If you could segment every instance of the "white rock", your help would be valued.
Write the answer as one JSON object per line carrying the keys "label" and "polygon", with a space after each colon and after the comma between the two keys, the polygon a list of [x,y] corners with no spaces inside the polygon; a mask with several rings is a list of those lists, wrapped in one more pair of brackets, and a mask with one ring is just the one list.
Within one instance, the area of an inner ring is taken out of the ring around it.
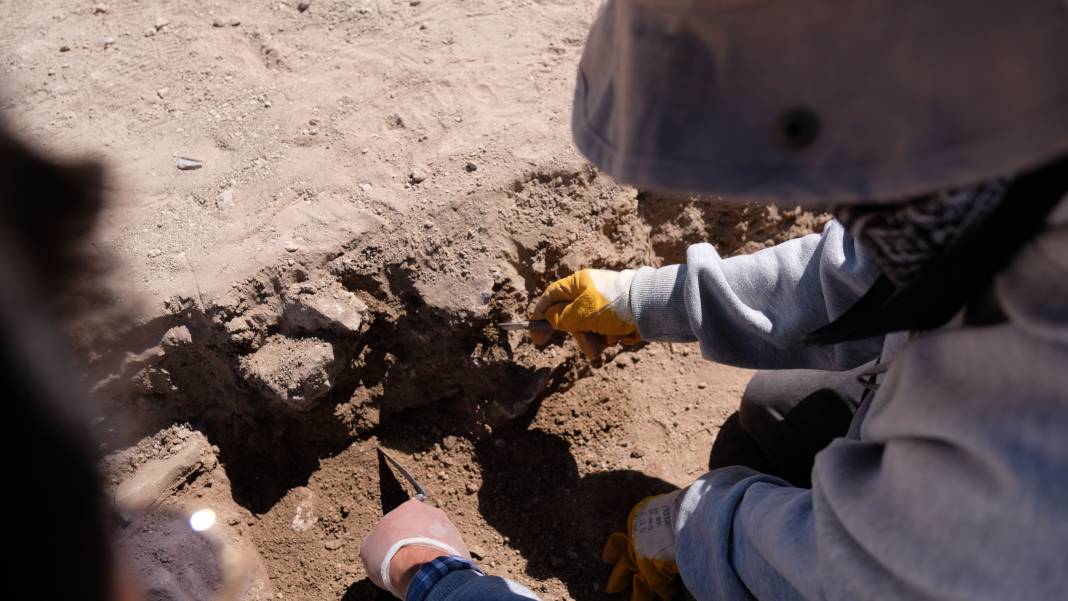
{"label": "white rock", "polygon": [[231,209],[235,206],[234,199],[234,194],[232,190],[228,189],[221,192],[216,199],[216,207],[223,210]]}
{"label": "white rock", "polygon": [[299,283],[291,286],[285,291],[283,317],[286,327],[294,331],[312,332],[326,330],[340,330],[352,333],[358,333],[368,317],[368,307],[351,292],[332,280],[326,280],[315,283]]}

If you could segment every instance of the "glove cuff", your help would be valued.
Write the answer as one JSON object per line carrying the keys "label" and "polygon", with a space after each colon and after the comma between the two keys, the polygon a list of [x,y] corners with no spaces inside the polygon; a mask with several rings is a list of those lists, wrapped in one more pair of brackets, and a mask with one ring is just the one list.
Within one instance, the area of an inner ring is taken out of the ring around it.
{"label": "glove cuff", "polygon": [[442,551],[451,556],[461,556],[461,553],[451,546],[445,543],[426,537],[413,537],[401,539],[395,542],[388,550],[384,556],[380,566],[380,577],[385,589],[396,597],[400,598],[401,596],[393,587],[390,576],[390,563],[399,551],[406,546],[415,545],[432,548]]}
{"label": "glove cuff", "polygon": [[634,276],[630,289],[630,307],[634,320],[642,339],[649,341],[678,342],[691,342],[695,340],[684,301],[684,289],[687,270],[685,265],[673,265],[660,268],[642,267]]}

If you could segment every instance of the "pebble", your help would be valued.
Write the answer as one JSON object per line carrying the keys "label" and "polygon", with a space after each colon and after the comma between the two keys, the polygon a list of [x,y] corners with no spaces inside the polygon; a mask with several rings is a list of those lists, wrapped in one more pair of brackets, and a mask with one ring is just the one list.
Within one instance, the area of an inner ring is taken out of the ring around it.
{"label": "pebble", "polygon": [[144,31],[144,37],[153,37],[157,34],[157,30],[153,28],[149,28]]}
{"label": "pebble", "polygon": [[474,495],[478,490],[478,486],[473,482],[468,482],[466,485],[466,491],[468,495]]}
{"label": "pebble", "polygon": [[325,549],[330,550],[336,550],[342,547],[342,543],[340,540],[333,539],[325,541],[324,545]]}
{"label": "pebble", "polygon": [[150,249],[147,253],[148,258],[155,258],[159,256],[162,252],[161,250],[157,248],[152,248],[154,249]]}
{"label": "pebble", "polygon": [[106,37],[103,41],[103,47],[106,49],[113,47],[115,45],[116,41],[114,37]]}
{"label": "pebble", "polygon": [[235,16],[229,16],[225,17],[215,17],[213,20],[213,26],[219,28],[228,26],[235,27],[241,24],[240,19]]}
{"label": "pebble", "polygon": [[473,172],[477,170],[479,168],[478,167],[475,163],[471,162],[467,162],[464,167],[465,171],[469,172]]}
{"label": "pebble", "polygon": [[409,181],[414,184],[419,184],[427,179],[427,174],[420,169],[416,168],[411,170],[409,174]]}
{"label": "pebble", "polygon": [[95,14],[105,14],[109,11],[109,7],[105,4],[99,3],[93,6],[92,13]]}
{"label": "pebble", "polygon": [[169,88],[160,88],[156,90],[156,93],[159,99],[163,100],[169,91]]}
{"label": "pebble", "polygon": [[708,385],[707,383],[702,381],[697,384],[698,389],[706,389]]}
{"label": "pebble", "polygon": [[201,161],[193,159],[183,158],[178,158],[176,164],[177,168],[180,170],[197,170],[202,168],[203,164]]}
{"label": "pebble", "polygon": [[234,207],[234,194],[232,190],[228,189],[221,192],[216,199],[216,205],[218,209],[226,210]]}
{"label": "pebble", "polygon": [[637,449],[635,449],[631,451],[630,456],[631,458],[635,458],[635,459],[643,457],[643,452]]}
{"label": "pebble", "polygon": [[299,248],[299,247],[296,243],[292,242],[287,242],[284,247],[287,252],[293,253],[300,249]]}
{"label": "pebble", "polygon": [[157,31],[162,30],[162,29],[170,24],[169,20],[163,17],[159,17],[155,20],[154,27]]}
{"label": "pebble", "polygon": [[311,0],[299,0],[298,5],[297,3],[297,8],[299,12],[305,12],[309,8],[311,4]]}
{"label": "pebble", "polygon": [[472,557],[479,560],[486,558],[488,555],[484,548],[478,545],[471,545],[468,549]]}
{"label": "pebble", "polygon": [[60,45],[59,51],[62,52],[69,52],[71,49],[69,45]]}

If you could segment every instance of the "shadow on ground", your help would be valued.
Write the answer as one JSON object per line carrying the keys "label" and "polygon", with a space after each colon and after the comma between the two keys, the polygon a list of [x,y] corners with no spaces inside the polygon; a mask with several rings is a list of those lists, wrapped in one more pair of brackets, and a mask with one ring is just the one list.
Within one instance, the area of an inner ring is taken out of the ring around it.
{"label": "shadow on ground", "polygon": [[645,496],[673,490],[672,484],[634,471],[620,470],[580,475],[568,442],[552,434],[536,430],[498,431],[495,440],[485,440],[476,446],[476,457],[482,468],[483,484],[478,499],[481,514],[528,561],[527,575],[534,579],[558,578],[563,581],[572,597],[578,600],[605,597],[601,589],[611,569],[600,560],[602,545],[612,532],[622,530],[630,508]]}

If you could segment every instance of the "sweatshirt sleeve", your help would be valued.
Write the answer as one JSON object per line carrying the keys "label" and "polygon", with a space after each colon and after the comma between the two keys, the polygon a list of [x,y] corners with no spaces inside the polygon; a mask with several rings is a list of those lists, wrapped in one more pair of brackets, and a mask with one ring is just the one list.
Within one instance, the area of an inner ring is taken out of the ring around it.
{"label": "sweatshirt sleeve", "polygon": [[436,583],[421,601],[524,601],[537,600],[536,595],[525,587],[513,581],[498,577],[484,576],[468,571],[461,571],[448,574]]}
{"label": "sweatshirt sleeve", "polygon": [[1043,341],[1005,325],[935,333],[911,341],[895,359],[873,400],[857,439],[838,438],[817,455],[810,489],[795,488],[784,481],[740,466],[713,470],[690,486],[682,500],[677,528],[677,560],[682,578],[696,598],[726,601],[756,599],[967,599],[979,601],[1063,598],[1068,586],[1068,442],[1068,408],[1063,367],[1068,359],[1068,345]]}
{"label": "sweatshirt sleeve", "polygon": [[864,295],[879,276],[878,267],[838,221],[831,220],[821,234],[812,234],[747,255],[722,259],[711,244],[692,245],[687,252],[687,263],[660,268],[642,268],[635,276],[630,293],[631,308],[643,340],[699,343],[705,358],[737,366],[768,369],[805,368],[845,370],[875,359],[881,347],[882,337],[824,346],[807,346],[801,342],[804,336],[833,321]]}

